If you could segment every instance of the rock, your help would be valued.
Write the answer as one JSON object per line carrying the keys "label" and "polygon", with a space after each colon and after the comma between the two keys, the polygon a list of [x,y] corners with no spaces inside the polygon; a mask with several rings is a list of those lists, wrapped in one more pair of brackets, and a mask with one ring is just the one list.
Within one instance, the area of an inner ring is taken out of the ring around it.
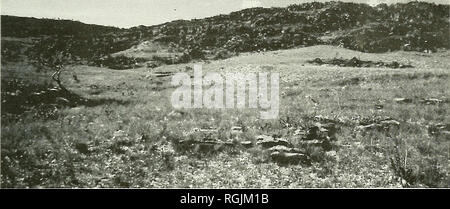
{"label": "rock", "polygon": [[365,131],[369,130],[378,129],[381,127],[379,124],[373,123],[375,124],[364,125],[360,125],[355,127],[357,128],[354,129],[361,131]]}
{"label": "rock", "polygon": [[231,132],[243,132],[243,128],[238,126],[235,126],[231,127]]}
{"label": "rock", "polygon": [[329,151],[325,152],[325,155],[332,158],[336,158],[337,154],[337,152],[333,150],[334,151]]}
{"label": "rock", "polygon": [[182,140],[178,142],[179,147],[186,150],[193,150],[196,152],[207,152],[218,151],[222,149],[226,146],[234,146],[235,144],[230,142],[214,141],[199,141],[191,139],[186,139],[188,140]]}
{"label": "rock", "polygon": [[57,88],[51,88],[47,90],[50,92],[57,92],[61,91]]}
{"label": "rock", "polygon": [[394,98],[394,101],[398,103],[411,103],[412,101],[412,99],[406,98]]}
{"label": "rock", "polygon": [[374,107],[377,109],[382,109],[385,107],[382,105],[376,104]]}
{"label": "rock", "polygon": [[311,61],[306,61],[309,63],[321,65],[326,64],[338,66],[343,67],[379,67],[400,68],[410,68],[414,67],[410,65],[401,64],[395,61],[391,63],[378,62],[366,61],[361,60],[356,57],[351,58],[353,59],[334,58],[332,59],[325,59],[323,60],[319,58],[317,58]]}
{"label": "rock", "polygon": [[443,100],[437,99],[425,99],[418,101],[423,104],[430,105],[434,105],[439,104],[444,102]]}
{"label": "rock", "polygon": [[249,148],[253,146],[253,142],[251,141],[245,141],[241,142],[241,145],[247,148]]}
{"label": "rock", "polygon": [[321,115],[318,115],[314,117],[315,120],[319,122],[326,123],[332,123],[334,124],[339,123],[339,122],[333,119],[328,118]]}
{"label": "rock", "polygon": [[301,150],[296,148],[290,148],[285,146],[279,145],[277,146],[275,146],[268,149],[268,151],[275,152],[294,153],[301,153]]}
{"label": "rock", "polygon": [[56,103],[62,105],[69,105],[70,103],[71,102],[67,99],[62,97],[56,97],[55,100]]}
{"label": "rock", "polygon": [[243,132],[243,128],[241,127],[235,126],[231,128],[230,133],[231,136],[230,137],[234,139],[235,138],[239,138],[239,134],[240,136]]}
{"label": "rock", "polygon": [[384,130],[389,129],[393,127],[398,127],[400,126],[400,122],[397,121],[392,119],[387,119],[385,120],[379,121],[379,122],[366,125],[360,125],[355,128],[355,129],[360,131],[377,130]]}
{"label": "rock", "polygon": [[332,123],[325,124],[317,123],[313,126],[308,128],[306,136],[305,135],[304,140],[313,140],[318,139],[322,140],[327,139],[333,139],[335,138],[336,128],[334,124]]}
{"label": "rock", "polygon": [[395,120],[389,119],[391,120],[384,120],[379,122],[380,125],[386,128],[387,127],[395,126],[399,126],[400,124],[401,123]]}
{"label": "rock", "polygon": [[260,135],[256,137],[257,142],[258,141],[271,140],[275,139],[271,136],[265,135]]}
{"label": "rock", "polygon": [[273,161],[277,163],[285,165],[288,164],[300,164],[298,163],[310,164],[309,159],[306,155],[299,153],[285,153],[276,151],[272,153],[271,152],[270,156]]}
{"label": "rock", "polygon": [[287,141],[288,140],[282,139],[274,139],[273,137],[271,138],[266,138],[262,140],[258,140],[256,144],[262,146],[264,148],[268,148],[280,145],[290,147],[292,147],[292,144]]}
{"label": "rock", "polygon": [[332,148],[332,144],[330,140],[308,140],[306,141],[302,141],[298,142],[298,145],[303,148],[306,149],[313,147],[319,147],[327,151],[330,151]]}
{"label": "rock", "polygon": [[296,136],[302,136],[303,134],[303,136],[307,134],[307,131],[306,131],[302,129],[298,129],[294,131],[293,135]]}

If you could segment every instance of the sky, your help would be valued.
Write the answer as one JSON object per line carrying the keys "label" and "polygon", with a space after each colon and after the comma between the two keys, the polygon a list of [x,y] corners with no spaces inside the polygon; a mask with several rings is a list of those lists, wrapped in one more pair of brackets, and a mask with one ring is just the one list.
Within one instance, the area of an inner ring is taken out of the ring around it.
{"label": "sky", "polygon": [[[164,23],[172,20],[201,18],[213,16],[221,14],[225,14],[247,8],[256,7],[281,7],[299,3],[311,2],[313,0],[0,0],[1,15],[10,15],[43,18],[56,18],[76,20],[86,23],[105,25],[126,28],[142,25],[154,25]],[[386,3],[407,2],[412,0],[342,0],[355,2],[366,3],[373,5],[380,3]],[[422,1],[433,2],[443,4],[450,4],[450,0],[424,0]],[[318,1],[331,1],[329,0],[315,0]]]}

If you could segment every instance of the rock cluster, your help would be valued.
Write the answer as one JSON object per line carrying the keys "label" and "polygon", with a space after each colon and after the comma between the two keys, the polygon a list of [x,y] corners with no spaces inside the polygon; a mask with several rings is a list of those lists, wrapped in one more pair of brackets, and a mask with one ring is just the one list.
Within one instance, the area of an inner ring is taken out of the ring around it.
{"label": "rock cluster", "polygon": [[261,135],[256,138],[257,142],[255,143],[263,149],[269,151],[271,160],[274,162],[284,165],[289,164],[300,164],[298,163],[306,164],[310,164],[309,157],[305,153],[305,152],[297,148],[293,148],[294,146],[287,140],[281,138],[277,139],[271,136],[265,135]]}
{"label": "rock cluster", "polygon": [[202,152],[204,153],[218,151],[228,146],[235,146],[235,143],[231,141],[225,141],[219,140],[219,130],[211,128],[195,128],[186,134],[186,139],[178,141],[178,146],[181,150],[185,151],[187,150],[197,152]]}
{"label": "rock cluster", "polygon": [[311,126],[305,129],[300,129],[295,132],[296,140],[300,148],[308,149],[312,147],[319,147],[326,151],[332,150],[332,142],[336,140],[337,124],[332,122],[324,123],[318,122]]}
{"label": "rock cluster", "polygon": [[359,59],[355,57],[352,57],[354,58],[348,60],[346,59],[337,59],[339,58],[329,59],[323,60],[319,58],[309,61],[308,62],[313,64],[322,65],[326,64],[329,65],[333,65],[343,67],[368,67],[366,68],[373,67],[377,67],[398,68],[412,68],[414,67],[408,64],[401,64],[395,61],[391,62],[392,63],[387,63],[379,61],[380,62],[364,61]]}
{"label": "rock cluster", "polygon": [[318,122],[306,128],[296,130],[293,136],[288,139],[280,137],[275,137],[271,135],[262,135],[256,136],[254,140],[246,140],[240,137],[243,133],[243,127],[237,126],[231,127],[230,132],[230,139],[224,141],[219,139],[219,130],[212,128],[195,128],[186,134],[186,139],[177,142],[179,148],[184,151],[189,151],[206,153],[220,151],[227,147],[234,148],[238,147],[245,148],[255,148],[263,151],[268,154],[272,161],[281,165],[300,164],[309,165],[311,162],[311,157],[307,150],[322,149],[320,150],[329,151],[333,148],[332,143],[336,140],[337,122],[333,120],[319,116],[314,119]]}
{"label": "rock cluster", "polygon": [[381,120],[372,122],[373,123],[366,124],[362,124],[358,126],[356,126],[355,130],[360,131],[377,130],[381,131],[385,131],[389,130],[393,128],[397,128],[400,126],[400,122],[399,122],[396,120],[388,118],[388,119]]}

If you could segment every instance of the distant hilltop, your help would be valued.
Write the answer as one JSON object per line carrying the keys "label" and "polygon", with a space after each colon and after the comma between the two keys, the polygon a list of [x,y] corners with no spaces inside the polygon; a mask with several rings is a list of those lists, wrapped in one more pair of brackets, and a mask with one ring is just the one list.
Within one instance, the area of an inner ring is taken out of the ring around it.
{"label": "distant hilltop", "polygon": [[242,52],[257,52],[316,45],[334,45],[369,53],[380,53],[399,50],[429,52],[450,48],[450,31],[449,18],[450,5],[440,5],[422,2],[399,3],[390,5],[382,4],[373,7],[366,4],[335,2],[312,2],[280,8],[253,8],[202,19],[186,20],[179,20],[153,26],[139,26],[127,29],[84,24],[77,21],[40,19],[6,16],[2,16],[2,37],[36,37],[41,40],[30,47],[28,55],[43,53],[50,42],[60,42],[62,48],[65,43],[72,56],[95,65],[103,64],[107,65],[115,57],[121,56],[120,62],[137,63],[170,64],[184,62],[194,59],[220,59],[229,57]]}

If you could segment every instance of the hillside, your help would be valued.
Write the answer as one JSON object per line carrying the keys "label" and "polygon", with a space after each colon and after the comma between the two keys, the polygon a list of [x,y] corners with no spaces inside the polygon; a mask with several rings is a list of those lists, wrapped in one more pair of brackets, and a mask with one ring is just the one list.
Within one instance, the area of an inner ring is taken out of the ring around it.
{"label": "hillside", "polygon": [[257,52],[317,45],[334,45],[363,52],[378,53],[401,50],[407,51],[432,52],[450,48],[449,19],[450,6],[419,2],[387,5],[383,4],[374,7],[364,4],[333,2],[322,3],[314,2],[279,8],[253,8],[203,19],[180,20],[154,26],[142,26],[125,29],[83,24],[78,22],[63,20],[43,20],[2,16],[2,37],[41,37],[39,42],[29,50],[29,57],[37,57],[49,50],[47,46],[57,43],[79,60],[84,60],[93,65],[99,66],[104,65],[117,69],[127,69],[147,63],[150,68],[164,64],[184,63],[194,59],[223,59],[245,52]]}
{"label": "hillside", "polygon": [[[285,8],[254,8],[198,20],[180,20],[153,26],[142,26],[126,29],[86,24],[67,20],[51,20],[2,16],[1,93],[1,163],[0,188],[408,188],[450,188],[450,94],[449,5],[418,3],[371,6],[363,4],[330,2],[295,5]],[[200,90],[203,98],[192,97],[193,102],[202,101],[204,108],[178,108],[172,100],[177,90],[185,90],[186,85]],[[229,103],[228,84],[229,75],[243,91],[236,90],[236,108],[208,108],[212,89],[218,97],[223,93],[225,104]],[[265,90],[270,92],[271,107],[278,112],[275,119],[261,118]],[[237,80],[259,74],[258,91],[254,91],[251,79],[242,84]],[[239,91],[248,94],[248,108],[239,108]],[[264,88],[261,75],[280,76]],[[208,82],[210,75],[223,77],[223,89],[219,89],[221,81]],[[198,85],[196,65],[201,65],[204,78]],[[184,73],[183,85],[174,85],[177,73]],[[250,107],[251,95],[258,97],[259,108]]]}

